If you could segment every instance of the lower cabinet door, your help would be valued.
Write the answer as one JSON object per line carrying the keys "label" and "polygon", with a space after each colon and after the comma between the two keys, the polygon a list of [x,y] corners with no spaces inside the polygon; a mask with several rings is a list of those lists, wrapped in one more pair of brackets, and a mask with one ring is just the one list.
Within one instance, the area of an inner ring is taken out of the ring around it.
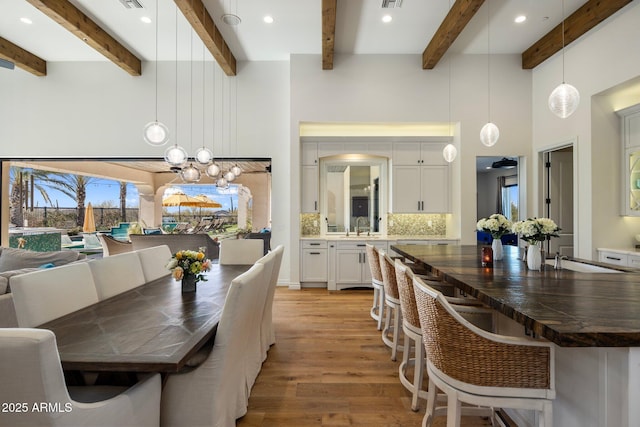
{"label": "lower cabinet door", "polygon": [[336,258],[336,283],[362,283],[362,257],[364,256],[364,252],[360,250],[338,250]]}
{"label": "lower cabinet door", "polygon": [[302,269],[301,282],[327,282],[328,278],[327,249],[305,249],[302,254],[303,258],[302,263]]}

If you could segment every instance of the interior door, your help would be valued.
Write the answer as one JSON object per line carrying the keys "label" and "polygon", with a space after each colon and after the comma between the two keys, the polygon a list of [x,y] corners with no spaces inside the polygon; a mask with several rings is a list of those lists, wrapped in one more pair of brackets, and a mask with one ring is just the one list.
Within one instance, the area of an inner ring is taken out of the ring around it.
{"label": "interior door", "polygon": [[544,153],[546,177],[545,182],[545,190],[546,216],[554,220],[561,229],[559,233],[560,238],[552,238],[547,243],[546,248],[548,256],[553,256],[558,252],[562,255],[573,256],[574,229],[573,200],[573,148],[570,147]]}

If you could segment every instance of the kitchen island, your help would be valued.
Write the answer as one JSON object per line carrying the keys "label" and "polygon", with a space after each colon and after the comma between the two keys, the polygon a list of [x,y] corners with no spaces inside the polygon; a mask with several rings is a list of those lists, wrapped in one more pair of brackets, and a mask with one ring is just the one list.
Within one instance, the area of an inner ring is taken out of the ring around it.
{"label": "kitchen island", "polygon": [[[544,271],[530,271],[521,260],[518,247],[505,247],[505,259],[494,262],[491,268],[481,266],[478,246],[420,246],[392,245],[391,249],[439,275],[465,293],[475,297],[496,310],[507,319],[521,325],[520,331],[524,336],[524,331],[540,339],[546,339],[556,344],[556,385],[557,395],[554,405],[554,425],[565,427],[640,426],[640,360],[640,271],[628,268],[612,267],[618,271],[607,273],[589,273],[555,269],[548,265]],[[534,414],[522,412],[509,413],[522,425],[534,425]]]}

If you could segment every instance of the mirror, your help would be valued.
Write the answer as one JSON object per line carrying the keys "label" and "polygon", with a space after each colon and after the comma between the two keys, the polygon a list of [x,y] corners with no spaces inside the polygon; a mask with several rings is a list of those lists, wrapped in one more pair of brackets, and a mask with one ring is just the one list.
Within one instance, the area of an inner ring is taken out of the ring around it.
{"label": "mirror", "polygon": [[377,234],[383,232],[382,212],[386,212],[386,182],[387,158],[383,157],[362,155],[343,155],[320,158],[321,176],[321,217],[324,221],[323,227],[326,233],[346,233],[348,228],[349,233],[358,231],[365,234]]}

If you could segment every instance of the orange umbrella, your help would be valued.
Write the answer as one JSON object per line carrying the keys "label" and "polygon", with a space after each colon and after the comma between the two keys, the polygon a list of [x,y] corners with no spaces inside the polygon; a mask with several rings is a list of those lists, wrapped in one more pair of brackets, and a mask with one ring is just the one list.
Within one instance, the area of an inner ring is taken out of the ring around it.
{"label": "orange umbrella", "polygon": [[179,207],[184,206],[188,206],[195,207],[200,206],[201,202],[200,200],[194,197],[189,196],[183,193],[179,192],[180,193],[175,193],[163,199],[162,204],[164,206],[177,206]]}
{"label": "orange umbrella", "polygon": [[211,199],[207,196],[203,194],[199,194],[199,195],[194,196],[194,198],[200,201],[199,207],[212,208],[222,207],[222,205],[218,202]]}
{"label": "orange umbrella", "polygon": [[89,202],[85,210],[84,220],[83,227],[83,231],[88,233],[92,233],[96,231],[95,221],[92,204]]}

